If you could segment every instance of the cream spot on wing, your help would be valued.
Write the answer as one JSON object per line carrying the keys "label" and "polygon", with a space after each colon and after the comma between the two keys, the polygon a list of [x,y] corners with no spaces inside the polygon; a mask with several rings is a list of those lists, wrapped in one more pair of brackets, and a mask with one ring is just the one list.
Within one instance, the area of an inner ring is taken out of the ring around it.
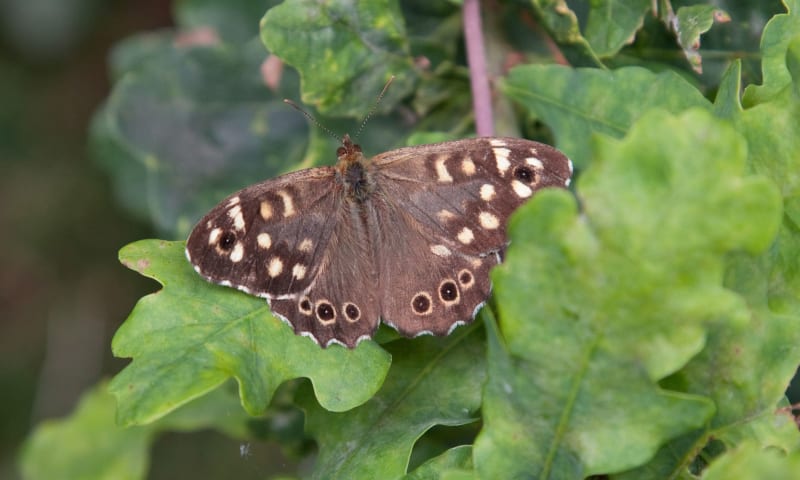
{"label": "cream spot on wing", "polygon": [[283,263],[280,258],[276,257],[272,257],[269,262],[268,267],[268,275],[273,278],[275,278],[281,274],[283,270]]}
{"label": "cream spot on wing", "polygon": [[544,166],[541,160],[535,157],[529,157],[525,159],[527,164],[532,166],[538,169],[542,169]]}
{"label": "cream spot on wing", "polygon": [[465,175],[470,176],[475,175],[476,169],[474,162],[469,158],[465,158],[462,162],[461,167],[462,171]]}
{"label": "cream spot on wing", "polygon": [[504,147],[506,144],[502,139],[494,138],[490,140],[490,144],[494,147]]}
{"label": "cream spot on wing", "polygon": [[243,259],[244,251],[243,244],[238,241],[232,250],[229,258],[232,262],[237,263]]}
{"label": "cream spot on wing", "polygon": [[435,161],[435,167],[437,175],[438,181],[441,183],[452,183],[453,179],[446,167],[445,162],[450,156],[444,154],[437,157]]}
{"label": "cream spot on wing", "polygon": [[433,245],[429,248],[433,254],[441,257],[445,257],[450,256],[452,252],[446,246],[442,245]]}
{"label": "cream spot on wing", "polygon": [[512,187],[514,191],[518,196],[522,198],[526,198],[531,196],[533,192],[531,188],[526,185],[518,180],[514,180],[512,183]]}
{"label": "cream spot on wing", "polygon": [[293,216],[296,212],[293,204],[293,200],[291,196],[287,191],[283,190],[279,190],[277,193],[281,198],[283,202],[284,209],[283,210],[283,216],[288,217]]}
{"label": "cream spot on wing", "polygon": [[458,233],[457,238],[461,243],[466,244],[470,244],[474,239],[474,234],[470,228],[465,227]]}
{"label": "cream spot on wing", "polygon": [[480,193],[481,199],[487,202],[491,200],[495,197],[495,189],[493,185],[489,184],[485,184],[481,186]]}
{"label": "cream spot on wing", "polygon": [[263,249],[269,249],[271,246],[271,237],[269,234],[265,233],[260,233],[257,237],[257,244]]}
{"label": "cream spot on wing", "polygon": [[208,241],[209,245],[216,245],[222,232],[222,228],[215,228],[210,232],[209,236],[209,240]]}
{"label": "cream spot on wing", "polygon": [[229,217],[233,219],[235,229],[240,231],[244,229],[245,224],[243,216],[241,209],[241,207],[238,203],[231,207],[228,213]]}
{"label": "cream spot on wing", "polygon": [[495,147],[493,150],[495,155],[496,162],[497,168],[500,174],[503,176],[510,166],[509,156],[510,154],[510,150],[506,148]]}
{"label": "cream spot on wing", "polygon": [[240,198],[237,194],[237,196],[231,198],[228,202],[227,206],[229,207],[233,207],[234,205],[238,205],[240,202]]}
{"label": "cream spot on wing", "polygon": [[572,161],[570,159],[566,159],[568,160],[569,174],[570,175],[565,181],[565,186],[567,187],[570,185],[571,181],[571,177],[573,173],[573,169],[574,169]]}
{"label": "cream spot on wing", "polygon": [[452,212],[448,210],[444,209],[437,212],[437,217],[438,217],[440,221],[445,222],[455,217],[456,215]]}
{"label": "cream spot on wing", "polygon": [[296,279],[301,280],[305,277],[307,269],[306,266],[299,264],[295,264],[292,270],[292,274]]}
{"label": "cream spot on wing", "polygon": [[313,247],[313,242],[310,238],[306,238],[302,240],[298,246],[298,250],[306,253],[311,252],[311,251]]}
{"label": "cream spot on wing", "polygon": [[272,206],[267,200],[261,202],[260,207],[260,214],[264,220],[269,220],[273,215],[273,210]]}
{"label": "cream spot on wing", "polygon": [[499,222],[498,218],[494,215],[488,212],[480,212],[479,217],[479,221],[481,226],[486,229],[490,230],[495,229],[499,227]]}

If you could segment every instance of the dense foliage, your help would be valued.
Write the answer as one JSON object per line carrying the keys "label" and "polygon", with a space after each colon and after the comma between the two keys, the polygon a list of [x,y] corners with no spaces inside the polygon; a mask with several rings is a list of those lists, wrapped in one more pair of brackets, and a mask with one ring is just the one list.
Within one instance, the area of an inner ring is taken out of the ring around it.
{"label": "dense foliage", "polygon": [[475,322],[445,338],[402,339],[387,328],[353,351],[336,346],[323,350],[270,315],[265,301],[200,280],[183,256],[183,241],[141,240],[121,249],[122,264],[161,283],[163,289],[140,300],[113,340],[113,352],[133,361],[111,381],[88,393],[71,418],[42,425],[28,441],[21,463],[28,478],[145,478],[149,446],[160,432],[214,428],[243,441],[276,440],[288,454],[315,459],[297,475],[315,478],[578,478],[604,474],[614,478],[787,478],[800,467],[800,435],[784,393],[800,361],[800,16],[800,3],[737,2],[725,11],[708,5],[680,6],[667,0],[603,0],[588,2],[575,14],[561,1],[497,2],[483,17],[491,72],[469,71],[465,65],[459,2],[288,0],[284,2],[187,0],[177,3],[175,30],[143,34],[121,43],[110,57],[115,89],[95,118],[91,133],[98,160],[113,179],[119,201],[171,239],[182,239],[201,215],[229,192],[292,168],[333,162],[335,142],[281,102],[284,97],[304,102],[334,132],[353,132],[390,75],[397,77],[359,143],[371,154],[409,143],[471,135],[469,75],[490,75],[496,84],[495,113],[498,133],[544,139],[566,152],[578,166],[573,190],[539,193],[512,217],[507,261],[493,272],[494,296]]}

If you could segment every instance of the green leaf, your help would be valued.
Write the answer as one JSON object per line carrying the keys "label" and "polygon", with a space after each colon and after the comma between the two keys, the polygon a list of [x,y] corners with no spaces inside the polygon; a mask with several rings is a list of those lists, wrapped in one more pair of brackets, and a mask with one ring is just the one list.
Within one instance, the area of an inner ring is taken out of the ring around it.
{"label": "green leaf", "polygon": [[569,61],[572,66],[599,67],[603,65],[589,43],[581,33],[577,17],[564,0],[531,0],[530,4],[541,21],[543,26],[561,48],[561,51]]}
{"label": "green leaf", "polygon": [[[741,295],[747,303],[749,314],[746,321],[738,324],[711,323],[706,348],[684,369],[669,379],[665,384],[714,399],[718,410],[705,428],[665,446],[651,463],[620,478],[665,478],[684,471],[697,452],[705,447],[704,458],[718,454],[708,443],[713,438],[715,443],[729,449],[748,442],[792,452],[800,443],[800,435],[791,416],[775,411],[784,400],[784,393],[800,362],[800,276],[800,241],[798,236],[796,202],[800,177],[800,148],[798,127],[792,119],[800,112],[797,94],[787,87],[772,98],[745,110],[738,101],[739,65],[735,63],[726,74],[715,104],[716,112],[733,121],[740,137],[748,142],[748,169],[770,178],[784,200],[784,214],[777,237],[768,251],[758,255],[742,252],[729,255],[726,262],[725,286]],[[786,47],[789,57],[800,45],[790,42]]]}
{"label": "green leaf", "polygon": [[797,478],[797,474],[800,469],[800,452],[796,452],[790,455],[785,455],[770,449],[764,449],[756,444],[748,444],[726,454],[710,465],[703,476],[703,480],[726,480],[734,478],[765,479],[786,479]]}
{"label": "green leaf", "polygon": [[224,2],[213,0],[182,0],[174,4],[174,13],[177,24],[184,28],[211,28],[224,41],[228,43],[244,43],[259,35],[259,28],[258,19],[272,6],[280,2],[277,0],[228,0]]}
{"label": "green leaf", "polygon": [[300,377],[309,377],[322,407],[335,411],[347,410],[367,401],[380,386],[389,366],[390,356],[371,341],[352,351],[336,345],[323,350],[307,338],[295,335],[292,329],[271,315],[266,301],[231,289],[210,284],[195,273],[184,257],[184,243],[144,240],[127,246],[119,253],[122,263],[148,277],[155,279],[164,286],[163,290],[145,297],[139,301],[130,316],[113,337],[112,348],[116,357],[133,357],[133,362],[113,379],[110,389],[119,400],[118,422],[123,425],[143,424],[154,420],[183,404],[214,389],[231,377],[237,380],[243,406],[252,416],[264,412],[276,388],[284,381]]}
{"label": "green leaf", "polygon": [[742,64],[740,60],[736,60],[729,65],[722,78],[714,102],[713,111],[719,117],[728,119],[732,119],[743,110],[740,102],[741,80],[741,74]]}
{"label": "green leaf", "polygon": [[475,420],[475,412],[480,406],[480,387],[485,379],[484,338],[477,324],[455,331],[451,336],[444,338],[421,338],[413,340],[401,340],[385,345],[396,360],[380,391],[365,404],[351,411],[336,414],[325,411],[309,400],[304,402],[307,415],[307,430],[317,439],[320,451],[315,468],[314,478],[345,478],[352,479],[395,478],[405,474],[413,445],[422,434],[435,425],[461,425]]}
{"label": "green leaf", "polygon": [[157,435],[164,431],[191,431],[208,428],[220,429],[235,437],[244,438],[246,434],[246,422],[250,419],[238,405],[236,397],[221,389],[212,394],[191,403],[158,421],[147,426],[125,428],[115,425],[116,402],[104,382],[84,394],[74,412],[64,419],[49,420],[40,424],[25,444],[20,459],[21,469],[24,477],[31,480],[61,478],[93,480],[107,479],[120,480],[145,478],[149,464],[149,450]]}
{"label": "green leaf", "polygon": [[784,1],[788,13],[774,16],[768,23],[764,29],[761,42],[763,85],[748,85],[744,90],[743,104],[748,107],[768,101],[776,95],[792,81],[785,61],[789,43],[795,36],[800,35],[800,5],[795,1]]}
{"label": "green leaf", "polygon": [[[124,206],[154,224],[157,230],[171,236],[184,236],[200,216],[224,196],[257,180],[274,176],[301,162],[306,149],[308,129],[303,117],[281,102],[292,90],[272,92],[264,84],[259,70],[266,54],[258,41],[233,49],[222,45],[198,48],[175,46],[168,35],[155,38],[145,36],[129,40],[115,51],[121,76],[110,97],[93,119],[91,133],[95,156],[102,167],[110,173],[115,185],[115,192]],[[284,82],[289,89],[291,75]]]}
{"label": "green leaf", "polygon": [[684,52],[684,54],[694,70],[698,73],[702,73],[702,59],[699,53],[700,43],[700,36],[709,30],[715,21],[722,22],[726,22],[730,21],[730,16],[722,10],[712,5],[693,5],[679,8],[674,18],[672,26],[676,33],[678,42]]}
{"label": "green leaf", "polygon": [[552,128],[559,148],[567,154],[579,168],[588,165],[591,158],[590,145],[592,134],[601,133],[618,138],[623,136],[637,119],[649,110],[656,108],[678,113],[692,107],[709,107],[709,103],[697,90],[676,73],[669,71],[656,74],[639,67],[628,67],[613,71],[593,69],[574,69],[553,65],[527,65],[513,68],[501,86],[504,92]]}
{"label": "green leaf", "polygon": [[267,48],[299,71],[301,78],[302,98],[304,103],[316,105],[321,112],[332,115],[362,117],[367,113],[365,107],[381,90],[392,74],[396,77],[380,106],[381,111],[388,111],[401,99],[410,93],[416,78],[406,36],[403,18],[397,0],[370,0],[366,1],[338,0],[322,3],[315,0],[288,0],[268,11],[261,22],[261,37]]}
{"label": "green leaf", "polygon": [[[739,120],[742,133],[747,136],[750,151],[751,163],[754,170],[770,177],[780,186],[782,195],[786,200],[785,208],[793,223],[800,226],[800,159],[800,124],[796,121],[800,112],[800,92],[796,91],[800,83],[800,72],[794,72],[795,78],[790,77],[792,88],[787,84],[781,92],[769,100],[745,109]],[[784,66],[791,63],[791,59],[800,56],[800,33],[787,46]]]}
{"label": "green leaf", "polygon": [[472,470],[472,447],[469,445],[462,445],[448,450],[436,457],[429,460],[404,477],[407,480],[438,480],[443,479],[450,474],[463,470]]}
{"label": "green leaf", "polygon": [[654,7],[652,0],[592,0],[585,30],[585,37],[599,57],[608,57],[614,55],[625,45],[633,42],[637,31],[642,27],[645,14]]}
{"label": "green leaf", "polygon": [[485,427],[475,444],[475,468],[486,478],[534,472],[543,478],[571,478],[622,471],[647,462],[664,442],[702,426],[716,409],[709,399],[657,384],[705,349],[708,328],[715,323],[735,328],[749,318],[743,299],[722,287],[725,253],[744,249],[755,253],[769,246],[779,224],[779,199],[773,185],[763,178],[744,176],[746,147],[733,128],[702,110],[691,110],[675,118],[659,111],[643,116],[623,141],[597,138],[594,163],[577,181],[577,189],[584,211],[579,217],[575,203],[565,191],[542,191],[513,217],[509,227],[511,242],[506,262],[494,272],[500,323],[508,351],[499,342],[490,349],[490,374],[484,403]]}

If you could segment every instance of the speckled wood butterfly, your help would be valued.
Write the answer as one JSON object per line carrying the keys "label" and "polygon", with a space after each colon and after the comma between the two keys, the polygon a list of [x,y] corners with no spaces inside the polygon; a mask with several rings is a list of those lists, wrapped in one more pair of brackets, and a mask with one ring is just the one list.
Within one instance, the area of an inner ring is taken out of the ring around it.
{"label": "speckled wood butterfly", "polygon": [[337,153],[337,165],[296,171],[246,188],[226,198],[199,222],[187,240],[186,254],[196,271],[208,280],[268,299],[271,311],[291,325],[296,333],[310,337],[325,348],[335,342],[351,348],[374,334],[381,320],[409,338],[423,334],[447,335],[458,325],[470,323],[491,292],[489,270],[500,261],[507,242],[505,228],[510,214],[540,188],[569,186],[573,166],[567,157],[549,145],[516,138],[477,138],[397,149],[367,159],[347,135]]}

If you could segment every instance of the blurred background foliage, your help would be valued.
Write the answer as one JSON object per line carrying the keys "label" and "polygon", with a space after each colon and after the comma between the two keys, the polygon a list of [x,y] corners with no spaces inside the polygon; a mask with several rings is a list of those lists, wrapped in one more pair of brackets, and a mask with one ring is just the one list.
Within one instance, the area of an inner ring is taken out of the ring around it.
{"label": "blurred background foliage", "polygon": [[[81,395],[100,380],[119,371],[128,361],[112,358],[109,341],[138,298],[153,291],[153,283],[119,265],[116,251],[132,240],[154,236],[153,228],[118,207],[108,177],[93,163],[88,152],[87,130],[92,115],[109,93],[109,49],[116,43],[138,32],[171,27],[175,5],[167,0],[0,0],[0,245],[0,380],[0,478],[18,478],[17,457],[22,441],[40,420],[68,415]],[[217,432],[203,432],[188,434],[171,433],[160,437],[154,447],[149,478],[263,478],[266,472],[293,470],[295,465],[268,447],[239,443]]]}
{"label": "blurred background foliage", "polygon": [[[87,152],[87,129],[92,115],[109,93],[109,49],[116,43],[136,33],[172,27],[174,13],[180,14],[180,4],[163,0],[0,0],[0,245],[0,390],[0,478],[17,478],[16,461],[19,446],[32,427],[44,419],[68,415],[81,394],[128,363],[110,356],[110,338],[138,299],[154,290],[154,284],[118,264],[117,250],[131,241],[155,235],[155,229],[117,205],[109,178],[91,161]],[[294,471],[296,466],[268,444],[242,444],[213,431],[188,434],[172,433],[160,437],[154,447],[149,478],[201,477],[263,478],[270,473]],[[759,83],[758,39],[767,19],[783,10],[779,0],[759,2],[759,9],[739,6],[750,2],[716,2],[732,16],[734,23],[717,27],[703,37],[704,78],[714,86],[728,62],[729,51],[715,52],[715,45],[740,46],[746,83]],[[643,56],[659,39],[640,38],[626,51]],[[580,14],[590,1],[568,2]],[[256,22],[263,12],[255,12],[253,17]],[[625,53],[616,58],[624,65]]]}

